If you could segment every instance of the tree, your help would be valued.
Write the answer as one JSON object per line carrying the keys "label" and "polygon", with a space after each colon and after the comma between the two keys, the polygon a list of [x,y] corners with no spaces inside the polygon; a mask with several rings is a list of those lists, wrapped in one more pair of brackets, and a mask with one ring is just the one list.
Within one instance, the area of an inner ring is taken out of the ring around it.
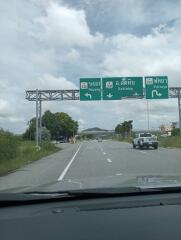
{"label": "tree", "polygon": [[178,124],[178,122],[172,122],[171,125],[173,129],[177,128]]}
{"label": "tree", "polygon": [[23,137],[24,139],[33,140],[35,139],[36,125],[36,118],[32,118],[28,123],[28,127],[23,135]]}
{"label": "tree", "polygon": [[50,132],[51,136],[52,139],[56,139],[61,133],[61,129],[62,130],[60,125],[57,120],[55,116],[55,114],[51,113],[52,112],[48,110],[48,111],[45,112],[42,117],[42,126],[46,127]]}
{"label": "tree", "polygon": [[123,137],[127,137],[128,135],[131,136],[131,132],[133,127],[132,125],[133,121],[131,120],[127,121],[123,121],[125,122],[119,124],[115,127],[115,131],[117,134],[121,134]]}
{"label": "tree", "polygon": [[180,134],[180,128],[174,128],[172,131],[171,135],[174,136],[179,136]]}
{"label": "tree", "polygon": [[51,136],[50,132],[46,127],[42,127],[41,133],[41,137],[43,141],[50,141],[51,140]]}
{"label": "tree", "polygon": [[[78,122],[73,120],[69,115],[63,112],[52,113],[52,112],[48,110],[48,111],[45,112],[42,117],[42,127],[49,131],[50,136],[51,134],[51,139],[56,139],[60,136],[65,136],[63,137],[68,138],[74,136],[76,133],[77,135],[78,127]],[[24,134],[23,137],[26,139],[34,140],[35,139],[36,125],[36,120],[37,119],[33,118],[29,121],[28,126],[28,128]],[[47,133],[48,135],[47,131],[45,135],[48,136]]]}
{"label": "tree", "polygon": [[68,114],[62,112],[60,113],[56,113],[57,121],[61,123],[60,124],[62,128],[62,135],[67,137],[68,138],[73,136],[77,134],[78,128],[78,122],[73,120]]}

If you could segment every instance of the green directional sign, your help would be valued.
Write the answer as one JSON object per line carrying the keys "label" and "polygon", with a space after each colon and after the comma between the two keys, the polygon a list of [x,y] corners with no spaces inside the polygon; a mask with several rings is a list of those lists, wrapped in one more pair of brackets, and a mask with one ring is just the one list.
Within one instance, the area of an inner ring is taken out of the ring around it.
{"label": "green directional sign", "polygon": [[168,97],[168,77],[166,76],[149,76],[145,77],[145,83],[146,99],[167,99]]}
{"label": "green directional sign", "polygon": [[141,77],[111,77],[107,78],[103,78],[102,80],[102,84],[103,100],[120,100],[124,97],[143,97],[143,78]]}
{"label": "green directional sign", "polygon": [[101,100],[101,78],[80,78],[80,101],[86,101]]}

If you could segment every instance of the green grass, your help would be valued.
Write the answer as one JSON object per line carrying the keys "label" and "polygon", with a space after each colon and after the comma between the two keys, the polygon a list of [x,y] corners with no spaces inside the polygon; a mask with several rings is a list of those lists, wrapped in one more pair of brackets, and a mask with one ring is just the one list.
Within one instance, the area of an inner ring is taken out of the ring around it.
{"label": "green grass", "polygon": [[125,138],[121,137],[115,136],[111,139],[113,140],[125,142],[132,143],[133,138],[131,137],[123,137]]}
{"label": "green grass", "polygon": [[15,158],[5,159],[0,160],[0,175],[3,175],[17,169],[30,163],[37,160],[54,153],[60,150],[60,148],[56,147],[54,144],[50,143],[44,143],[41,149],[41,150],[38,151],[35,146],[35,142],[31,141],[20,141],[19,143],[18,150],[16,154]]}
{"label": "green grass", "polygon": [[181,148],[181,137],[179,136],[172,136],[168,137],[160,137],[158,138],[159,144],[159,146],[164,147],[170,147]]}

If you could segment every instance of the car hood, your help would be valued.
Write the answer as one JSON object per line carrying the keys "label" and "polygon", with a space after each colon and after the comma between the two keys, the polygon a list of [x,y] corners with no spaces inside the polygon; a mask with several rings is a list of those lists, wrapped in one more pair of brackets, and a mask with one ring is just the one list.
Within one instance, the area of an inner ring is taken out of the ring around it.
{"label": "car hood", "polygon": [[86,178],[72,179],[64,179],[60,181],[55,181],[47,184],[36,186],[26,186],[19,188],[14,188],[4,190],[3,192],[7,192],[16,193],[33,191],[34,192],[46,192],[65,191],[72,190],[89,189],[93,189],[116,188],[129,187],[148,188],[171,187],[176,187],[181,186],[181,176],[177,175],[140,175],[124,174],[126,175],[120,174],[116,174],[118,175],[113,175],[97,177]]}
{"label": "car hood", "polygon": [[128,187],[149,188],[170,187],[176,187],[181,186],[181,176],[175,176],[169,175],[171,176],[165,175],[167,176],[159,175],[143,175],[135,176],[131,175],[127,174],[129,175],[116,175],[98,177],[78,179],[65,179],[61,181],[58,181],[43,185],[36,187],[32,187],[27,190],[30,191],[51,192],[57,191],[61,191],[87,189],[93,189],[114,188]]}

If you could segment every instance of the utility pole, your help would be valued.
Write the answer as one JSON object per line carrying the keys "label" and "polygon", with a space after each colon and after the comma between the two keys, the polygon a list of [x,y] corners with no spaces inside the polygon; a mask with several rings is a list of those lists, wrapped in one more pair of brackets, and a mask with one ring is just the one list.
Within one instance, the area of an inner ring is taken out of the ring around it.
{"label": "utility pole", "polygon": [[38,150],[39,148],[39,113],[38,98],[38,89],[36,89],[36,146]]}
{"label": "utility pole", "polygon": [[179,123],[180,133],[180,137],[181,135],[181,91],[179,88],[178,93],[178,101],[179,115]]}
{"label": "utility pole", "polygon": [[149,114],[149,104],[148,100],[146,100],[147,102],[147,128],[149,132],[150,128],[150,120],[149,117],[150,119]]}
{"label": "utility pole", "polygon": [[42,137],[42,102],[43,101],[39,100],[39,139],[40,145],[41,147]]}

